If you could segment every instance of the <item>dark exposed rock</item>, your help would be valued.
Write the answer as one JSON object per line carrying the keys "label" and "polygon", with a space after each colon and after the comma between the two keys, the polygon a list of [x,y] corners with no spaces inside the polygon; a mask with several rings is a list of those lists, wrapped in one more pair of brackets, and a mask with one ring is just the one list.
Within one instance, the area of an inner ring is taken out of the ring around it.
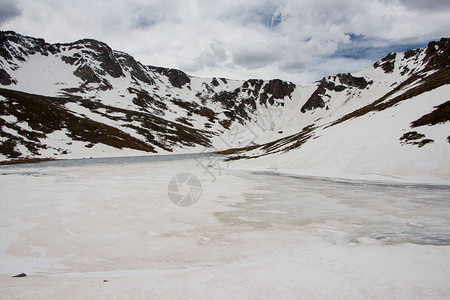
{"label": "dark exposed rock", "polygon": [[392,52],[390,53],[384,57],[381,61],[384,62],[390,62],[396,58],[396,53],[394,52]]}
{"label": "dark exposed rock", "polygon": [[411,57],[415,56],[420,53],[420,49],[413,49],[406,51],[404,54],[404,58],[407,59],[411,58]]}
{"label": "dark exposed rock", "polygon": [[341,92],[347,89],[347,87],[343,85],[338,85],[334,87],[334,91],[339,92]]}
{"label": "dark exposed rock", "polygon": [[404,66],[402,71],[401,74],[403,76],[409,72],[410,72],[410,68],[409,70],[408,66]]}
{"label": "dark exposed rock", "polygon": [[432,143],[435,141],[431,139],[425,139],[425,135],[423,134],[421,134],[415,131],[413,131],[411,132],[406,133],[400,138],[400,142],[401,140],[403,145],[404,144],[416,145],[420,148],[427,144]]}
{"label": "dark exposed rock", "polygon": [[[353,76],[349,73],[345,73],[347,74],[338,74],[337,76],[343,85],[355,87],[360,89],[364,89],[369,85],[373,83],[373,81],[368,81],[363,77],[357,77]],[[342,89],[336,89],[343,86],[338,86],[333,90],[338,91],[342,91]]]}
{"label": "dark exposed rock", "polygon": [[[12,31],[0,31],[0,56],[4,57],[7,60],[12,60],[16,59],[20,61],[25,61],[27,56],[33,55],[37,53],[47,56],[49,51],[52,52],[55,50],[54,47],[46,43],[44,39],[40,39],[36,38],[23,36]],[[11,45],[11,41],[12,42],[21,46],[16,48]]]}
{"label": "dark exposed rock", "polygon": [[231,123],[232,125],[232,120],[228,119],[223,119],[225,120],[220,120],[219,123],[221,126],[227,129],[230,129]]}
{"label": "dark exposed rock", "polygon": [[175,69],[170,69],[158,67],[151,66],[147,66],[151,69],[167,77],[172,85],[173,86],[179,88],[180,88],[184,85],[191,82],[191,81],[188,75],[182,71]]}
{"label": "dark exposed rock", "polygon": [[245,81],[243,85],[243,88],[248,89],[252,89],[252,92],[254,97],[258,97],[259,94],[262,86],[264,82],[263,80],[254,79],[250,79],[250,80]]}
{"label": "dark exposed rock", "polygon": [[131,76],[145,83],[150,84],[155,84],[154,80],[152,79],[146,71],[145,67],[140,63],[136,61],[133,57],[127,54],[122,52],[114,51],[115,56],[116,55],[123,66],[125,68],[130,72]]}
{"label": "dark exposed rock", "polygon": [[219,86],[219,83],[216,78],[213,78],[211,82],[212,85],[216,87]]}
{"label": "dark exposed rock", "polygon": [[68,64],[73,65],[80,59],[80,55],[76,54],[75,53],[73,57],[67,56],[62,56],[61,58],[64,62]]}
{"label": "dark exposed rock", "polygon": [[[242,97],[241,91],[243,89],[239,88],[233,91],[223,91],[217,94],[214,94],[210,100],[216,103],[220,103],[224,110],[224,114],[228,117],[230,122],[220,121],[219,123],[226,128],[225,126],[230,126],[232,122],[237,121],[244,124],[244,120],[249,120],[251,115],[256,109],[256,98],[252,94]],[[264,92],[261,97],[265,96]]]}
{"label": "dark exposed rock", "polygon": [[[265,105],[266,104],[268,99],[269,99],[268,95],[264,93],[262,93],[259,98],[259,102],[261,105]],[[272,99],[272,104],[273,102],[273,97]]]}
{"label": "dark exposed rock", "polygon": [[191,127],[195,127],[194,126],[190,121],[191,120],[185,117],[178,117],[180,118],[176,118],[175,121],[178,122],[179,122]]}
{"label": "dark exposed rock", "polygon": [[11,77],[4,69],[0,69],[0,84],[3,85],[7,85],[16,84],[17,82],[13,79]]}
{"label": "dark exposed rock", "polygon": [[425,145],[430,143],[434,143],[434,140],[430,139],[425,139],[423,140],[418,143],[418,147],[420,148]]}
{"label": "dark exposed rock", "polygon": [[439,41],[434,41],[429,43],[426,49],[426,53],[424,61],[428,61],[427,65],[428,69],[441,69],[446,67],[450,65],[450,38],[443,38]]}
{"label": "dark exposed rock", "polygon": [[325,103],[322,97],[320,96],[325,93],[325,89],[319,85],[319,87],[313,93],[307,101],[301,108],[301,112],[304,113],[308,110],[312,110],[317,108],[321,108],[325,107]]}
{"label": "dark exposed rock", "polygon": [[106,44],[92,39],[83,39],[73,43],[65,44],[57,44],[59,47],[64,46],[69,47],[69,49],[81,49],[84,54],[92,57],[92,58],[100,63],[101,70],[99,70],[100,75],[104,75],[105,72],[114,78],[118,78],[124,76],[121,66],[114,54],[112,49]]}
{"label": "dark exposed rock", "polygon": [[426,136],[415,131],[413,131],[411,132],[406,133],[399,139],[402,140],[409,141],[414,140],[418,140]]}
{"label": "dark exposed rock", "polygon": [[381,65],[382,69],[386,72],[384,73],[392,73],[395,67],[395,60],[392,61],[388,62],[387,62]]}
{"label": "dark exposed rock", "polygon": [[235,105],[239,90],[236,90],[232,92],[224,91],[220,92],[220,93],[215,95],[212,99],[213,102],[218,102],[226,109],[232,109],[234,106]]}
{"label": "dark exposed rock", "polygon": [[172,99],[171,101],[178,106],[182,108],[188,112],[188,115],[196,114],[207,118],[209,122],[214,123],[217,118],[217,113],[215,112],[211,109],[205,106],[201,106],[198,104],[194,102],[184,101],[180,99]]}
{"label": "dark exposed rock", "polygon": [[9,138],[7,140],[0,143],[0,153],[10,158],[16,158],[21,156],[21,152],[20,152],[17,150],[16,149],[17,143],[18,145],[17,141],[12,138],[4,136],[5,138]]}
{"label": "dark exposed rock", "polygon": [[[304,105],[302,106],[301,110],[302,114],[308,110],[312,110],[317,108],[321,108],[325,107],[325,102],[323,98],[327,91],[341,92],[345,90],[350,87],[354,87],[360,89],[365,89],[369,85],[373,83],[373,81],[368,81],[363,77],[354,77],[349,73],[344,74],[339,74],[335,76],[321,79],[317,88],[310,97]],[[342,84],[337,86],[331,79],[338,79]]]}
{"label": "dark exposed rock", "polygon": [[112,84],[107,80],[104,77],[101,81],[101,83],[98,87],[98,89],[103,91],[108,90],[112,90],[113,88]]}
{"label": "dark exposed rock", "polygon": [[178,106],[188,111],[195,111],[200,106],[197,103],[188,101],[184,101],[180,99],[172,99],[171,102],[172,102]]}
{"label": "dark exposed rock", "polygon": [[263,80],[252,79],[245,81],[242,87],[245,90],[249,90],[253,95],[256,99],[259,95],[259,103],[263,105],[274,105],[275,102],[274,99],[283,99],[287,96],[290,97],[296,86],[292,83],[280,80],[279,79],[271,80],[263,86],[264,82]]}
{"label": "dark exposed rock", "polygon": [[195,113],[196,113],[209,119],[207,120],[212,123],[217,119],[216,116],[217,114],[211,109],[207,107],[202,107],[195,111]]}
{"label": "dark exposed rock", "polygon": [[69,96],[72,94],[80,93],[84,93],[85,92],[84,89],[80,88],[64,88],[60,90],[63,91]]}
{"label": "dark exposed rock", "polygon": [[394,51],[386,56],[380,61],[376,62],[373,66],[375,68],[381,67],[384,71],[386,73],[392,73],[395,67],[395,62],[396,54]]}
{"label": "dark exposed rock", "polygon": [[128,88],[128,92],[131,94],[135,94],[137,96],[132,99],[133,103],[139,106],[145,110],[149,110],[147,109],[152,108],[156,114],[160,115],[164,115],[164,111],[168,109],[167,105],[163,102],[152,97],[147,91],[134,88]]}
{"label": "dark exposed rock", "polygon": [[75,70],[73,74],[81,79],[87,83],[99,83],[102,81],[101,80],[91,68],[87,64],[83,64]]}
{"label": "dark exposed rock", "polygon": [[444,123],[450,121],[450,101],[448,101],[434,108],[436,109],[432,112],[423,116],[417,120],[411,123],[411,127],[417,127],[427,125],[435,125],[439,123]]}
{"label": "dark exposed rock", "polygon": [[13,277],[18,278],[22,277],[26,277],[28,275],[24,273],[20,273],[20,274],[12,276]]}
{"label": "dark exposed rock", "polygon": [[272,95],[274,99],[283,99],[287,96],[291,97],[291,95],[295,88],[295,85],[292,83],[280,80],[281,79],[276,79],[274,80],[270,80],[264,87],[264,92]]}

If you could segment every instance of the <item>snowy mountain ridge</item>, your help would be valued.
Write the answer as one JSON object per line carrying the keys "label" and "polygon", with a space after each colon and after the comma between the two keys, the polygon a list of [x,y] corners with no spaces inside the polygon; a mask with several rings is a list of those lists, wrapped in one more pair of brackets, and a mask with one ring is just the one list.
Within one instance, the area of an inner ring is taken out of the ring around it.
{"label": "snowy mountain ridge", "polygon": [[[364,161],[398,152],[398,161],[409,160],[414,156],[423,165],[424,173],[431,173],[448,178],[450,133],[449,126],[450,40],[444,38],[420,49],[409,50],[404,53],[391,53],[381,60],[361,71],[327,77],[308,87],[300,87],[280,79],[268,80],[252,79],[245,81],[216,78],[205,79],[190,76],[179,70],[143,65],[128,54],[114,50],[104,43],[94,40],[86,39],[66,44],[48,44],[44,40],[23,36],[14,32],[0,32],[0,155],[2,159],[34,157],[74,158],[125,155],[141,155],[146,153],[195,152],[221,150],[231,155],[230,159],[261,157],[255,161],[287,166],[321,174],[320,169],[337,163],[329,159],[343,154],[338,164],[351,166],[356,157]],[[375,141],[383,147],[360,152]],[[398,174],[403,172],[392,169],[386,173]],[[393,168],[398,163],[381,163]]]}
{"label": "snowy mountain ridge", "polygon": [[[1,32],[0,82],[6,89],[54,98],[47,102],[52,105],[59,103],[59,108],[80,119],[80,122],[95,121],[120,130],[132,138],[147,144],[144,148],[125,144],[120,147],[153,152],[194,151],[190,148],[213,147],[213,138],[229,130],[231,124],[236,122],[244,124],[252,119],[257,108],[282,104],[290,98],[295,86],[291,83],[278,80],[265,81],[261,80],[238,81],[214,78],[206,80],[189,76],[178,70],[143,65],[137,62],[128,54],[110,49],[106,44],[93,40],[82,40],[68,44],[47,44],[44,40],[21,36],[13,32]],[[112,146],[118,148],[112,143],[104,143],[88,137],[81,138],[79,133],[74,133],[63,124],[56,126],[58,130],[43,133],[47,139],[49,135],[58,135],[57,140],[66,139],[65,147],[55,146],[39,137],[33,145],[12,124],[7,122],[2,124],[7,130],[2,130],[3,141],[14,147],[24,145],[26,149],[11,151],[1,150],[2,154],[7,157],[33,156],[51,152],[70,156],[74,135],[87,146],[93,144]],[[17,109],[3,107],[2,115],[13,116]],[[19,116],[18,120],[27,123],[31,119],[26,116]],[[32,128],[33,130],[42,133],[42,128]],[[22,111],[29,110],[24,107]]]}
{"label": "snowy mountain ridge", "polygon": [[[317,128],[325,129],[353,119],[367,115],[373,115],[379,112],[395,106],[404,101],[409,101],[422,94],[431,92],[440,88],[445,88],[450,82],[450,40],[444,38],[439,42],[431,42],[426,48],[410,50],[404,53],[391,53],[381,60],[377,62],[372,66],[353,74],[340,74],[324,78],[315,85],[315,89],[303,105],[300,110],[304,115],[295,122],[304,126],[300,136],[305,133],[312,132],[311,128]],[[439,105],[433,110],[433,106],[429,109],[430,117],[429,123],[421,124],[435,126],[440,124],[448,128],[445,124],[449,118],[449,99],[445,97],[436,101]],[[400,139],[405,143],[413,144],[421,147],[426,144],[406,135]],[[411,128],[419,127],[417,120],[411,120]],[[285,137],[278,142],[282,143],[291,138],[297,142],[297,138]],[[298,104],[293,110],[299,112]],[[450,144],[450,135],[446,139]],[[252,149],[261,148],[255,145]],[[262,151],[263,155],[268,151]],[[270,145],[276,143],[271,141]],[[235,152],[242,152],[240,149]]]}

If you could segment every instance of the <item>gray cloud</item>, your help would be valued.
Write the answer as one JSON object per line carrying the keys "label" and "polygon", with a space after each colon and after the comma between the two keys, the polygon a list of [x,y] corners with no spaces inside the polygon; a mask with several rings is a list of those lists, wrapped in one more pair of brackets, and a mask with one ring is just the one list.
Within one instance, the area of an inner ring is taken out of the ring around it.
{"label": "gray cloud", "polygon": [[293,61],[295,62],[286,62],[280,65],[279,67],[281,71],[290,72],[301,72],[305,70],[308,66],[306,62],[302,62],[298,61],[299,62]]}
{"label": "gray cloud", "polygon": [[86,37],[98,39],[108,43],[112,48],[128,52],[143,63],[183,69],[197,76],[214,76],[240,79],[277,77],[305,84],[326,72],[345,72],[365,67],[376,56],[398,49],[398,45],[408,45],[419,44],[448,35],[450,31],[450,1],[388,0],[361,1],[357,0],[232,0],[212,2],[208,0],[110,0],[106,1],[78,0],[75,7],[72,0],[0,0],[0,21],[3,29],[15,30],[21,33],[44,38],[50,42],[67,42]]}
{"label": "gray cloud", "polygon": [[1,24],[9,20],[19,16],[21,13],[21,11],[16,1],[10,0],[1,0],[0,3],[0,24]]}
{"label": "gray cloud", "polygon": [[275,28],[282,22],[284,18],[278,9],[282,5],[282,1],[262,1],[258,2],[250,1],[248,2],[241,2],[243,3],[239,9],[229,11],[224,13],[221,17],[224,19],[231,19],[241,24],[246,26],[250,26],[254,24],[262,25],[268,28]]}
{"label": "gray cloud", "polygon": [[232,60],[234,64],[245,67],[249,69],[255,69],[263,67],[274,63],[280,59],[277,54],[273,52],[267,51],[263,49],[254,49],[238,52],[233,54],[233,58]]}
{"label": "gray cloud", "polygon": [[131,13],[131,17],[136,27],[146,28],[169,20],[173,22],[180,22],[179,8],[183,5],[177,1],[167,1],[163,2],[149,1],[143,2],[129,1],[128,5],[128,9]]}
{"label": "gray cloud", "polygon": [[210,45],[209,49],[202,52],[195,58],[193,63],[182,64],[181,67],[185,70],[189,72],[194,72],[208,68],[214,68],[219,65],[223,62],[227,60],[228,56],[224,48],[222,43],[216,40],[214,40]]}
{"label": "gray cloud", "polygon": [[400,0],[403,5],[410,8],[420,10],[440,10],[444,9],[446,10],[450,10],[450,1],[446,0],[425,0],[427,1],[421,0]]}

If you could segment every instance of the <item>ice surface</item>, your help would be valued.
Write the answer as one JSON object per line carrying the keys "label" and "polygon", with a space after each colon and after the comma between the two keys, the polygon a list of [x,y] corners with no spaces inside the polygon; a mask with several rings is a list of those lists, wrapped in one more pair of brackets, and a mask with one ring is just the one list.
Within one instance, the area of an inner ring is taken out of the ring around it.
{"label": "ice surface", "polygon": [[[74,160],[0,167],[0,298],[170,298],[320,298],[337,296],[344,298],[444,298],[450,294],[450,186],[401,184],[397,183],[343,180],[282,175],[278,173],[237,169],[211,156],[186,155]],[[166,187],[173,176],[184,172],[196,175],[202,183],[202,196],[195,205],[187,208],[176,207],[169,199]],[[215,167],[204,171],[199,165],[212,165],[213,159]],[[10,277],[23,272],[29,275],[24,278]]]}

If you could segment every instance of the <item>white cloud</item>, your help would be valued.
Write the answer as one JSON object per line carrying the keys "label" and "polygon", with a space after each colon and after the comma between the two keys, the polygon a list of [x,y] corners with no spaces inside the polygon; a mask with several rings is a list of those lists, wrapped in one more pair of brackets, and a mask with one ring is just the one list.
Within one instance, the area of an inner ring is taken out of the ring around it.
{"label": "white cloud", "polygon": [[[80,0],[75,4],[68,0],[18,0],[15,13],[4,13],[0,4],[0,21],[4,21],[3,28],[13,30],[23,34],[44,38],[50,42],[68,42],[83,38],[94,38],[108,43],[112,48],[128,52],[143,63],[183,69],[194,75],[236,78],[281,78],[304,84],[335,72],[345,72],[371,64],[375,51],[364,51],[371,48],[386,49],[386,54],[393,45],[418,44],[447,35],[450,31],[450,6],[447,1],[385,0],[364,1],[356,0],[271,0],[236,0],[220,1],[198,0],[97,0]],[[353,48],[361,49],[362,53],[346,51],[346,57],[338,57],[343,50]],[[353,37],[362,36],[360,40]]]}

